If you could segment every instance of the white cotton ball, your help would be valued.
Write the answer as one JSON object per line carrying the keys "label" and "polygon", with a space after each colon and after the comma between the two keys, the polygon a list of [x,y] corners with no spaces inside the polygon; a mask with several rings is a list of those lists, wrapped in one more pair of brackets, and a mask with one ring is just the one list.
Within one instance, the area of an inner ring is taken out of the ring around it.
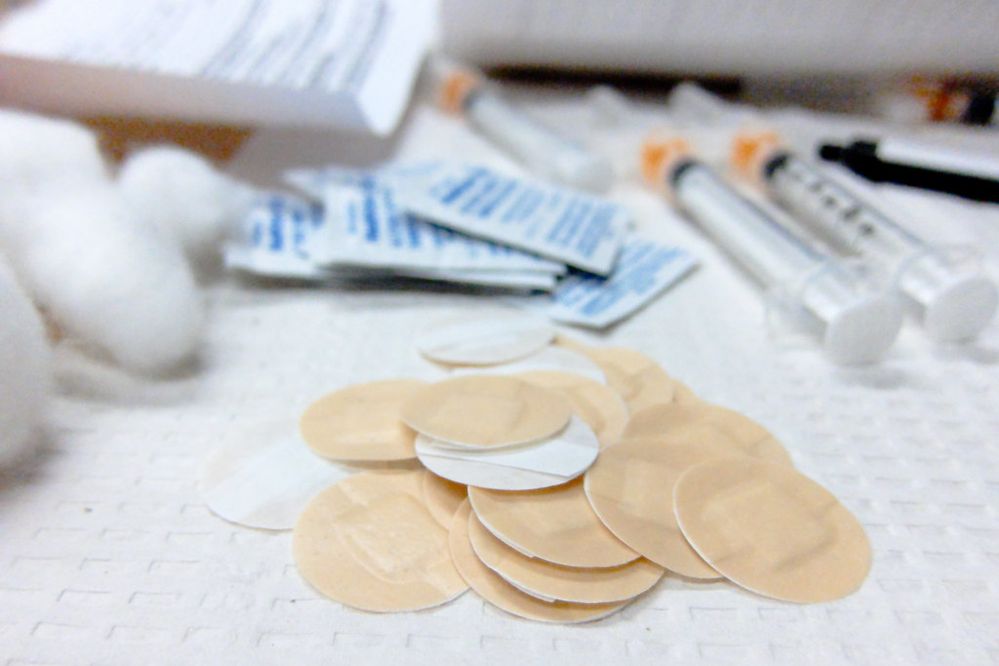
{"label": "white cotton ball", "polygon": [[72,123],[0,110],[0,244],[25,287],[68,334],[101,349],[126,367],[147,371],[163,371],[187,358],[195,349],[203,327],[204,311],[191,271],[176,241],[152,226],[140,222],[106,172],[92,132]]}
{"label": "white cotton ball", "polygon": [[[16,111],[0,109],[0,220],[19,220],[31,215],[31,211],[26,209],[49,192],[56,191],[63,180],[105,182],[109,176],[94,133],[82,126],[72,122]],[[28,233],[27,225],[22,225],[21,232]]]}
{"label": "white cotton ball", "polygon": [[253,189],[220,172],[201,156],[175,146],[158,146],[145,149],[130,156],[119,171],[119,187],[141,220],[148,222],[179,241],[188,257],[199,268],[216,263],[221,255],[221,243],[243,218],[252,203]]}
{"label": "white cotton ball", "polygon": [[114,185],[86,182],[74,184],[65,183],[59,191],[38,199],[31,208],[31,217],[15,222],[0,219],[0,237],[5,227],[30,224],[31,235],[9,234],[22,240],[9,254],[26,287],[67,333],[97,346],[121,364],[143,371],[162,371],[186,359],[194,350],[202,332],[204,317],[203,304],[186,261],[176,245],[160,236],[157,230],[137,223]]}
{"label": "white cotton ball", "polygon": [[39,440],[38,427],[44,412],[51,381],[50,355],[42,322],[35,308],[18,283],[14,275],[0,255],[0,462],[0,469],[24,457]]}

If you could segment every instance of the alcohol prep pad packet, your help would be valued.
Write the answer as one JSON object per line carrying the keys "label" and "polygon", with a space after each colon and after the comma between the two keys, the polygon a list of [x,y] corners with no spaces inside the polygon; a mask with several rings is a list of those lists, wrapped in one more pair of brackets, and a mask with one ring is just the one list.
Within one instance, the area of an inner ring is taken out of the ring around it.
{"label": "alcohol prep pad packet", "polygon": [[322,282],[337,278],[362,279],[390,279],[394,276],[519,291],[550,291],[555,287],[556,277],[553,273],[535,270],[471,270],[361,264],[329,266],[319,266],[311,253],[316,244],[315,238],[326,234],[329,218],[321,205],[285,194],[275,193],[261,197],[246,217],[241,234],[227,244],[224,254],[226,267],[261,276]]}
{"label": "alcohol prep pad packet", "polygon": [[248,213],[238,236],[227,243],[224,250],[225,267],[253,274],[272,277],[322,281],[332,277],[331,272],[315,265],[308,253],[310,238],[325,225],[325,214],[320,205],[282,194],[274,193],[261,196]]}
{"label": "alcohol prep pad packet", "polygon": [[616,262],[630,218],[624,207],[610,201],[569,189],[509,176],[481,166],[441,163],[434,169],[386,171],[385,178],[390,182],[399,205],[420,218],[477,237],[516,247],[594,274],[608,275]]}
{"label": "alcohol prep pad packet", "polygon": [[672,247],[633,233],[626,239],[614,272],[606,278],[574,272],[561,280],[548,306],[542,310],[553,320],[593,328],[604,328],[631,315],[698,266],[697,259],[681,248]]}
{"label": "alcohol prep pad packet", "polygon": [[354,184],[329,183],[321,189],[327,222],[310,239],[309,254],[316,263],[326,266],[371,266],[400,269],[428,269],[458,271],[498,271],[535,272],[557,275],[566,272],[565,265],[505,246],[475,238],[417,219],[397,206],[393,192],[370,176],[363,176]]}

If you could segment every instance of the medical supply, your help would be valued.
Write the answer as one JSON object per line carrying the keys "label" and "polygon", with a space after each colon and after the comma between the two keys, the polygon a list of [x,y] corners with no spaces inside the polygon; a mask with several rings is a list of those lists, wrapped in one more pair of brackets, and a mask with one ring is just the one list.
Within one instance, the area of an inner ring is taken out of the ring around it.
{"label": "medical supply", "polygon": [[554,327],[544,320],[526,316],[514,310],[496,308],[472,313],[450,314],[433,318],[417,332],[414,344],[418,351],[428,359],[445,364],[471,366],[486,366],[509,362],[529,356],[544,349],[556,335]]}
{"label": "medical supply", "polygon": [[425,470],[405,470],[353,475],[316,495],[304,509],[293,530],[292,553],[298,571],[312,586],[323,594],[354,608],[376,612],[394,612],[418,610],[441,605],[461,595],[468,587],[455,568],[449,550],[448,531],[436,522],[422,501],[422,480]]}
{"label": "medical supply", "polygon": [[733,455],[731,447],[712,439],[697,440],[667,431],[660,433],[654,438],[626,438],[603,453],[598,460],[586,473],[584,486],[587,497],[596,514],[615,536],[645,557],[672,572],[697,580],[717,580],[723,577],[702,559],[691,547],[680,531],[673,513],[673,489],[677,480],[689,467],[704,461]]}
{"label": "medical supply", "polygon": [[857,590],[870,571],[872,557],[870,544],[861,524],[829,491],[788,466],[744,458],[728,458],[703,462],[688,469],[676,482],[673,499],[676,519],[684,536],[701,557],[728,579],[740,586],[767,597],[800,603],[812,603],[842,598]]}
{"label": "medical supply", "polygon": [[436,521],[444,528],[448,529],[456,511],[467,498],[467,486],[453,482],[431,473],[424,475],[422,485],[422,496],[425,504]]}
{"label": "medical supply", "polygon": [[0,365],[4,370],[0,377],[0,423],[4,424],[0,442],[0,471],[29,457],[44,445],[44,438],[38,436],[47,413],[53,382],[52,356],[43,320],[32,300],[8,266],[4,256],[0,254],[0,320],[4,321],[3,342],[0,346]]}
{"label": "medical supply", "polygon": [[[592,379],[585,374],[574,371],[543,371],[523,372],[517,376],[523,380],[560,393],[570,401],[574,412],[587,424],[597,437],[601,448],[609,447],[618,441],[628,421],[628,407],[618,392],[606,384]],[[555,346],[550,349],[561,349]]]}
{"label": "medical supply", "polygon": [[495,243],[467,236],[416,218],[400,209],[391,190],[380,184],[372,177],[362,177],[357,186],[333,185],[324,188],[322,200],[327,221],[310,238],[309,253],[314,262],[323,266],[368,266],[405,270],[412,269],[517,271],[561,274],[566,270],[564,265]]}
{"label": "medical supply", "polygon": [[894,342],[902,323],[900,307],[890,294],[874,290],[856,274],[805,242],[719,178],[710,167],[690,157],[686,143],[680,140],[654,139],[646,143],[642,152],[643,175],[650,184],[667,189],[678,205],[771,292],[770,305],[799,327],[818,337],[825,352],[835,362],[845,364],[869,363],[880,359]]}
{"label": "medical supply", "polygon": [[[320,265],[313,257],[313,253],[321,248],[321,243],[331,242],[332,234],[325,229],[331,222],[322,205],[284,194],[274,193],[263,197],[251,209],[244,222],[242,231],[229,241],[224,252],[226,266],[246,273],[276,278],[305,280],[320,283],[341,279],[360,281],[391,281],[395,276],[521,291],[551,291],[556,283],[555,276],[546,270],[455,269],[413,266],[397,259],[401,253],[390,249],[384,254],[389,258],[382,264],[372,261],[361,261],[349,261],[336,265]],[[377,245],[378,226],[371,226],[371,239],[359,242]]]}
{"label": "medical supply", "polygon": [[566,427],[571,417],[571,405],[559,394],[510,377],[502,376],[476,375],[447,379],[420,389],[401,406],[401,418],[410,427],[420,433],[460,448],[487,449],[536,442],[554,435]]}
{"label": "medical supply", "polygon": [[453,482],[500,491],[530,490],[563,484],[581,475],[597,458],[600,446],[596,435],[580,417],[573,415],[565,428],[553,436],[526,444],[486,449],[458,448],[449,443],[418,434],[416,441],[416,453],[421,463],[432,472]]}
{"label": "medical supply", "polygon": [[[287,528],[298,511],[291,542],[298,573],[320,594],[353,607],[379,612],[406,611],[447,603],[469,586],[497,608],[534,620],[567,623],[595,620],[617,611],[656,585],[667,570],[701,580],[728,579],[763,594],[802,602],[837,598],[856,588],[866,576],[871,554],[856,520],[826,492],[794,472],[769,471],[771,466],[792,470],[787,453],[764,427],[734,411],[703,402],[650,358],[631,349],[591,347],[562,337],[554,349],[592,357],[612,380],[610,387],[572,370],[503,374],[522,361],[475,368],[479,375],[426,384],[409,380],[378,381],[339,389],[310,406],[300,421],[308,446],[287,429],[255,429],[248,448],[233,455],[229,444],[211,457],[202,491],[210,507],[224,517],[276,529]],[[404,415],[414,409],[422,414],[445,415],[466,430],[484,421],[492,439],[504,442],[490,448],[418,435],[411,450]],[[571,406],[567,423],[550,436],[526,439],[522,424],[550,414],[553,395]],[[730,557],[719,549],[718,534],[749,546]],[[717,474],[702,467],[724,462],[723,482],[739,490],[735,494],[719,491]],[[624,397],[648,398],[653,406],[629,415]],[[746,496],[763,517],[746,518],[738,500]],[[382,460],[401,443],[404,455],[414,450],[418,459]],[[350,463],[338,463],[313,455],[318,436],[325,444],[316,450],[325,456],[352,458]],[[479,390],[483,387],[516,386],[517,391]],[[791,533],[766,517],[794,526]],[[689,488],[683,482],[695,472],[699,475]],[[484,345],[473,329],[470,339]]]}
{"label": "medical supply", "polygon": [[320,267],[310,260],[307,246],[309,237],[324,224],[325,220],[321,206],[290,196],[274,193],[261,197],[251,209],[244,221],[242,231],[228,242],[224,250],[224,263],[229,268],[261,276],[319,281],[331,279],[333,272]]}
{"label": "medical supply", "polygon": [[775,198],[809,225],[841,248],[883,267],[928,334],[937,341],[959,341],[977,335],[994,318],[999,297],[995,282],[989,279],[974,262],[961,263],[952,251],[931,245],[824,173],[821,168],[808,162],[782,146],[772,132],[740,135],[733,144],[732,158],[736,166],[758,179]]}
{"label": "medical supply", "polygon": [[215,514],[232,523],[265,530],[287,530],[293,527],[298,516],[314,495],[340,480],[364,470],[362,466],[333,464],[311,453],[284,420],[275,420],[246,424],[234,433],[230,442],[213,452],[200,469],[198,486],[205,504]]}
{"label": "medical supply", "polygon": [[[434,474],[457,483],[503,491],[518,491],[552,487],[561,485],[583,473],[588,465],[598,456],[598,441],[594,438],[589,441],[587,449],[591,459],[579,464],[571,474],[558,474],[504,464],[495,464],[488,454],[476,457],[466,456],[462,458],[438,456],[431,442],[424,442],[421,435],[417,441],[419,462],[428,470]],[[548,441],[537,443],[538,447],[546,445]]]}
{"label": "medical supply", "polygon": [[402,405],[427,383],[419,380],[398,379],[359,384],[328,394],[310,405],[300,419],[299,427],[302,438],[315,454],[331,460],[403,460],[415,458],[414,441],[416,433],[404,424],[398,416]]}
{"label": "medical supply", "polygon": [[470,540],[469,529],[470,521],[475,517],[467,500],[455,514],[450,530],[449,540],[452,559],[459,573],[477,594],[492,605],[513,615],[540,622],[571,624],[593,621],[611,615],[628,604],[631,600],[606,603],[573,603],[561,601],[554,602],[534,596],[512,585],[491,569],[477,556]]}
{"label": "medical supply", "polygon": [[469,521],[469,538],[475,554],[484,564],[510,584],[528,594],[551,602],[560,601],[576,603],[604,603],[623,602],[635,598],[656,584],[664,575],[664,569],[643,558],[616,567],[600,568],[575,568],[556,565],[537,558],[529,557],[508,546],[486,529],[473,512]]}
{"label": "medical supply", "polygon": [[607,378],[607,382],[626,402],[629,412],[633,414],[653,405],[670,403],[674,401],[678,383],[666,374],[657,363],[647,356],[635,350],[619,347],[587,347],[580,350],[602,368]]}
{"label": "medical supply", "polygon": [[855,173],[871,181],[893,183],[955,195],[977,201],[999,203],[999,159],[989,155],[957,151],[940,146],[900,139],[855,140],[846,145],[822,144],[818,154],[824,160],[841,163]]}
{"label": "medical supply", "polygon": [[581,478],[554,488],[516,492],[503,492],[473,487],[469,489],[469,500],[476,516],[493,535],[512,548],[525,555],[563,566],[595,568],[619,566],[636,560],[640,556],[611,533],[598,518],[588,503]]}
{"label": "medical supply", "polygon": [[388,172],[385,176],[392,184],[397,203],[405,210],[432,223],[530,252],[597,275],[608,275],[614,267],[630,218],[625,208],[613,202],[576,191],[509,176],[481,166],[458,164],[439,164],[436,169],[408,174]]}
{"label": "medical supply", "polygon": [[765,428],[748,417],[736,411],[700,400],[684,404],[676,402],[658,405],[633,414],[622,436],[627,439],[644,439],[661,437],[664,432],[684,433],[693,439],[721,441],[746,455],[776,463],[791,464],[790,455],[780,442]]}
{"label": "medical supply", "polygon": [[[326,202],[330,224],[318,234],[312,254],[325,266],[393,265],[411,271],[413,267],[437,268],[443,266],[482,270],[488,267],[514,272],[517,285],[555,293],[550,301],[527,304],[554,320],[601,330],[632,315],[697,267],[697,260],[686,251],[628,231],[629,219],[624,209],[613,203],[579,193],[512,178],[482,167],[436,162],[419,162],[411,164],[388,164],[369,172],[335,167],[286,171],[285,178],[299,189]],[[579,268],[555,282],[553,276],[564,274],[567,265]]]}
{"label": "medical supply", "polygon": [[474,129],[514,157],[537,175],[574,187],[600,192],[606,191],[613,181],[613,170],[608,160],[544,126],[506,101],[477,74],[467,70],[443,66],[445,71],[439,73],[439,105],[448,112],[461,114]]}
{"label": "medical supply", "polygon": [[[519,375],[532,372],[550,372],[584,377],[599,383],[605,382],[605,377],[601,369],[586,356],[566,348],[550,345],[546,343],[545,347],[529,356],[498,365],[488,367],[491,373],[510,375]],[[463,375],[480,373],[482,368],[475,366],[456,367],[452,371],[452,375]]]}
{"label": "medical supply", "polygon": [[685,250],[631,233],[625,240],[613,272],[605,277],[577,272],[571,273],[561,280],[552,295],[553,302],[547,309],[548,315],[554,320],[592,328],[602,329],[627,317],[643,307],[661,293],[675,284],[697,267],[698,261]]}
{"label": "medical supply", "polygon": [[[387,165],[368,171],[330,167],[320,169],[294,169],[285,173],[286,180],[312,197],[322,200],[339,186],[388,190],[391,194],[391,207],[405,211],[417,220],[458,232],[461,236],[500,243],[506,252],[515,247],[530,258],[524,265],[541,270],[552,270],[549,263],[567,264],[592,273],[607,274],[614,265],[625,233],[631,222],[628,212],[621,206],[604,199],[568,189],[506,175],[484,166],[433,161]],[[476,247],[471,250],[476,256],[498,253],[495,249],[485,251]],[[538,264],[538,255],[550,262]]]}

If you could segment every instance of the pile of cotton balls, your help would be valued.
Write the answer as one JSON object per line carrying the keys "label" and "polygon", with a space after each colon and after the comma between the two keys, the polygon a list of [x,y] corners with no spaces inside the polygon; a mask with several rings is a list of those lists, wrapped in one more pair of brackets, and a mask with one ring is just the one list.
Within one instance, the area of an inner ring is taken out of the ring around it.
{"label": "pile of cotton balls", "polygon": [[115,177],[100,152],[96,136],[83,126],[71,122],[0,109],[0,368],[0,466],[12,462],[30,448],[52,381],[50,350],[42,317],[58,335],[95,356],[135,373],[158,374],[179,366],[196,354],[206,316],[196,277],[218,257],[222,240],[252,203],[252,189],[218,172],[200,156],[175,147],[151,147],[129,156]]}

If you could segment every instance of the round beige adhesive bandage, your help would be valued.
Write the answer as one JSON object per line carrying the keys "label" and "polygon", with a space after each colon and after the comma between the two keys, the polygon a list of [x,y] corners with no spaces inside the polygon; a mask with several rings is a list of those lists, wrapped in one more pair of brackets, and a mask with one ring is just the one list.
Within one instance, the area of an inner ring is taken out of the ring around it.
{"label": "round beige adhesive bandage", "polygon": [[451,314],[433,321],[416,335],[415,345],[420,353],[431,360],[450,365],[492,365],[507,362],[527,356],[544,348],[555,337],[555,329],[545,320],[516,311],[504,309],[495,309],[463,313]]}
{"label": "round beige adhesive bandage", "polygon": [[476,555],[469,539],[469,521],[472,513],[467,500],[455,514],[449,536],[451,556],[457,570],[471,588],[485,600],[502,610],[517,616],[536,621],[567,624],[593,621],[607,616],[624,607],[628,602],[592,604],[579,604],[564,602],[547,602],[518,590],[486,566]]}
{"label": "round beige adhesive bandage", "polygon": [[420,462],[433,473],[457,483],[478,487],[500,490],[524,490],[548,487],[564,483],[583,474],[597,458],[600,446],[598,439],[586,423],[576,416],[572,416],[566,428],[552,438],[517,446],[472,449],[455,447],[437,441],[420,434],[416,440],[416,451]]}
{"label": "round beige adhesive bandage", "polygon": [[426,473],[423,478],[422,487],[423,500],[431,514],[438,523],[446,529],[449,529],[455,511],[467,497],[467,489],[465,485],[456,483],[431,473]]}
{"label": "round beige adhesive bandage", "polygon": [[588,357],[590,352],[594,347],[576,339],[561,333],[558,333],[552,343],[554,345],[565,348]]}
{"label": "round beige adhesive bandage", "polygon": [[628,419],[628,409],[620,395],[613,389],[606,385],[580,376],[562,372],[537,371],[520,374],[519,378],[542,387],[557,391],[569,400],[575,413],[588,424],[597,436],[602,449],[617,441],[623,432]]}
{"label": "round beige adhesive bandage", "polygon": [[681,476],[674,489],[675,511],[681,530],[695,550],[727,579],[749,590],[771,598],[800,603],[829,601],[843,597],[857,590],[868,574],[871,564],[871,550],[865,532],[854,516],[824,488],[788,466],[745,458],[731,458],[698,464]]}
{"label": "round beige adhesive bandage", "polygon": [[572,411],[569,402],[557,392],[545,389],[512,377],[479,375],[448,379],[421,389],[403,405],[401,415],[404,422],[417,431],[434,439],[459,446],[476,447],[500,447],[537,441],[553,436],[568,424]]}
{"label": "round beige adhesive bandage", "polygon": [[597,462],[588,470],[584,480],[586,494],[594,511],[607,528],[626,544],[647,558],[677,574],[698,579],[717,579],[721,576],[692,549],[679,529],[673,511],[673,488],[678,478],[693,465],[716,458],[744,455],[730,446],[715,444],[709,441],[688,442],[681,439],[674,441],[661,437],[653,439],[626,439],[603,451]]}
{"label": "round beige adhesive bandage", "polygon": [[674,391],[673,402],[679,404],[697,404],[703,402],[691,388],[682,383],[674,380]]}
{"label": "round beige adhesive bandage", "polygon": [[486,528],[504,543],[525,555],[564,566],[585,568],[618,566],[636,560],[640,556],[616,537],[605,527],[591,508],[584,492],[582,478],[557,487],[533,491],[507,492],[469,488],[469,499],[475,513]]}
{"label": "round beige adhesive bandage", "polygon": [[608,384],[618,392],[625,401],[631,413],[635,413],[653,405],[671,403],[674,399],[675,383],[657,363],[641,353],[631,349],[614,347],[594,347],[585,352],[604,372]]}
{"label": "round beige adhesive bandage", "polygon": [[676,403],[669,405],[657,405],[632,415],[621,438],[628,439],[643,439],[669,437],[673,440],[683,437],[685,441],[710,441],[717,444],[728,444],[734,446],[747,455],[756,458],[791,465],[791,458],[787,451],[768,430],[748,417],[733,410],[704,402],[692,403]]}
{"label": "round beige adhesive bandage", "polygon": [[423,471],[408,472],[373,472],[354,475],[323,491],[309,502],[294,528],[292,548],[294,560],[302,577],[324,595],[352,607],[375,612],[407,611],[433,607],[453,599],[467,588],[451,561],[447,530],[436,522],[422,501]]}
{"label": "round beige adhesive bandage", "polygon": [[300,419],[300,432],[310,448],[320,456],[337,460],[398,460],[415,458],[414,443],[415,433],[401,421],[400,414],[402,405],[427,384],[418,380],[400,379],[373,382],[351,386],[326,395],[308,407]]}
{"label": "round beige adhesive bandage", "polygon": [[469,523],[469,536],[474,552],[482,562],[508,582],[524,592],[548,601],[565,601],[577,603],[602,603],[626,601],[643,593],[656,584],[664,574],[664,569],[643,558],[617,567],[589,569],[564,567],[535,558],[528,557],[509,547],[489,532],[473,513]]}
{"label": "round beige adhesive bandage", "polygon": [[452,372],[453,377],[474,374],[488,374],[519,375],[524,373],[545,371],[566,373],[591,379],[604,384],[606,378],[600,367],[585,355],[559,346],[548,346],[535,353],[508,363],[491,366],[487,368],[475,367],[457,367]]}

